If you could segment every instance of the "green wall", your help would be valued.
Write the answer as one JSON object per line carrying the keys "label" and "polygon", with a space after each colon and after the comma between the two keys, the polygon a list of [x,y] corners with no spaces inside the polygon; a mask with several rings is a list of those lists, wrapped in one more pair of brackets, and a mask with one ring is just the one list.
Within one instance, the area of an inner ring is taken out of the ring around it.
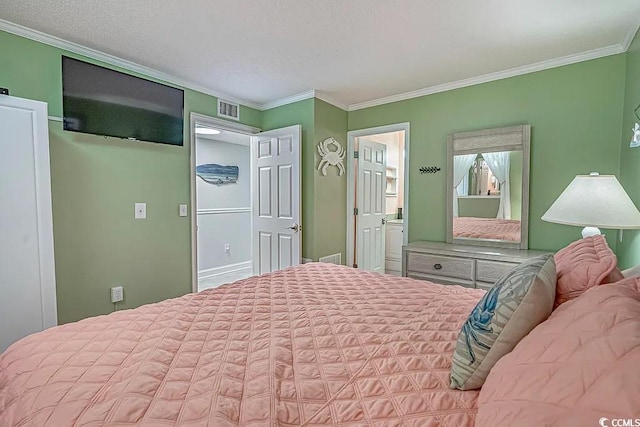
{"label": "green wall", "polygon": [[[617,173],[636,204],[640,204],[640,155],[628,148],[633,120],[632,110],[640,101],[640,43],[637,36],[628,53],[347,113],[318,99],[309,99],[261,112],[241,105],[241,122],[267,130],[301,123],[303,131],[302,154],[303,257],[313,259],[341,251],[345,260],[346,206],[346,176],[338,177],[336,168],[329,168],[326,178],[318,172],[317,144],[331,135],[346,147],[346,131],[409,121],[411,125],[409,240],[445,240],[445,193],[446,135],[452,132],[528,123],[532,125],[530,248],[556,250],[579,237],[580,228],[544,223],[539,218],[576,174],[597,170],[602,173]],[[63,323],[112,311],[108,289],[116,284],[125,286],[123,309],[191,292],[190,221],[177,215],[177,204],[189,202],[189,162],[188,119],[191,112],[216,116],[216,97],[185,89],[185,146],[179,147],[126,141],[63,131],[61,123],[50,121],[51,165],[59,322]],[[53,47],[0,31],[0,85],[10,88],[12,95],[48,102],[50,116],[62,115],[60,58],[62,54],[99,63]],[[618,252],[623,266],[640,263],[640,232],[627,232]],[[133,203],[142,201],[148,203],[148,220],[133,221]],[[418,167],[435,165],[444,168],[439,174],[418,174]],[[614,233],[607,231],[610,246],[616,248]]]}
{"label": "green wall", "polygon": [[[410,188],[409,241],[420,240],[445,241],[445,222],[446,138],[448,133],[528,123],[532,126],[530,190],[530,213],[529,247],[533,249],[557,250],[580,237],[580,228],[542,222],[540,218],[575,175],[596,170],[602,173],[617,173],[619,168],[625,64],[625,54],[608,57],[450,91],[349,112],[348,129],[353,130],[409,121],[411,125],[411,140],[409,162]],[[443,170],[436,174],[418,174],[420,166],[440,166]],[[609,244],[615,249],[616,239],[609,233]]]}
{"label": "green wall", "polygon": [[[640,103],[640,31],[635,37],[626,55],[626,62],[625,89],[621,143],[620,181],[636,206],[640,206],[640,148],[629,148],[632,135],[632,129],[635,123],[640,123],[639,119],[635,116],[633,111]],[[618,253],[620,267],[624,269],[640,264],[640,231],[632,230],[626,230],[623,234],[623,241],[620,245],[621,249]]]}
{"label": "green wall", "polygon": [[[178,204],[189,203],[189,113],[194,112],[215,116],[217,98],[185,89],[185,140],[183,147],[146,143],[132,143],[117,139],[63,131],[61,122],[49,121],[55,257],[59,324],[113,311],[115,306],[110,302],[109,288],[116,285],[124,286],[125,299],[119,308],[129,308],[191,292],[190,220],[178,215]],[[104,65],[66,51],[0,31],[0,85],[10,89],[11,95],[47,102],[50,116],[62,116],[61,69],[61,54]],[[259,127],[262,121],[262,112],[241,106],[240,113],[243,123]],[[147,220],[133,220],[134,202],[147,202]]]}
{"label": "green wall", "polygon": [[[347,188],[347,175],[338,176],[338,167],[329,166],[327,170],[327,176],[323,176],[316,168],[321,159],[316,148],[314,152],[315,158],[312,164],[306,164],[305,167],[313,167],[314,174],[315,202],[316,207],[314,241],[314,260],[320,257],[337,253],[342,253],[342,262],[346,263],[346,222]],[[314,147],[329,137],[335,138],[346,152],[347,146],[347,112],[321,100],[315,98],[315,142]],[[346,169],[347,159],[346,154],[343,163]]]}
{"label": "green wall", "polygon": [[521,219],[522,189],[522,178],[523,156],[523,151],[512,151],[510,154],[510,191],[511,219]]}

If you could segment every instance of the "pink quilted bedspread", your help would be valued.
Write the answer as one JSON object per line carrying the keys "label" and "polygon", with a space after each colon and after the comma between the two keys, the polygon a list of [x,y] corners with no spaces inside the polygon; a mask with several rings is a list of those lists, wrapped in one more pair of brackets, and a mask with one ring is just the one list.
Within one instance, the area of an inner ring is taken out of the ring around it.
{"label": "pink quilted bedspread", "polygon": [[521,237],[521,224],[520,220],[512,220],[489,218],[461,217],[453,218],[453,236],[457,238],[468,238],[493,239],[519,242]]}
{"label": "pink quilted bedspread", "polygon": [[473,426],[477,409],[478,392],[448,389],[450,362],[460,327],[484,291],[364,272],[351,268],[315,263],[244,280],[215,289],[57,327],[22,339],[0,356],[0,426],[142,425],[151,426],[306,426],[329,425],[352,426]]}

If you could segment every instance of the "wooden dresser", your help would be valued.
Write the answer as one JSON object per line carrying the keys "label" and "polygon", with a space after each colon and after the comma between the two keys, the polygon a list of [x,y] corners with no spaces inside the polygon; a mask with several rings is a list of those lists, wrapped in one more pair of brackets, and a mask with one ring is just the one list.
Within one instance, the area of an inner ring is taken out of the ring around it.
{"label": "wooden dresser", "polygon": [[424,241],[415,241],[403,247],[402,266],[402,275],[418,279],[426,280],[442,284],[453,284],[484,289],[489,289],[502,275],[527,259],[550,252],[526,250],[508,249],[490,247],[452,244]]}

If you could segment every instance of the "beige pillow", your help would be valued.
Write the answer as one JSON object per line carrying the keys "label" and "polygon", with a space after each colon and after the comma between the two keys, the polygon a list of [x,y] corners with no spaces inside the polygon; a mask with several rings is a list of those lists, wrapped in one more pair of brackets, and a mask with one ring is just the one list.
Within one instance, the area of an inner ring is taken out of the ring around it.
{"label": "beige pillow", "polygon": [[511,351],[519,341],[541,322],[547,319],[553,308],[556,289],[556,270],[553,256],[549,254],[540,256],[524,262],[500,278],[478,303],[461,329],[452,361],[451,378],[451,387],[463,390],[477,389],[481,387],[494,364],[503,356]]}

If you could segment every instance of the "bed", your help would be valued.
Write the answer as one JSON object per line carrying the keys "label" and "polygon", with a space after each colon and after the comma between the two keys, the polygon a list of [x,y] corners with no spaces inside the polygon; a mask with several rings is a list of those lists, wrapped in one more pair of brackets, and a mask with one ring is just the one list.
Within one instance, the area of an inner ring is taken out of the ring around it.
{"label": "bed", "polygon": [[[573,243],[554,255],[539,256],[509,271],[488,291],[377,274],[330,264],[310,263],[178,298],[56,327],[21,339],[0,355],[0,426],[337,426],[518,427],[610,425],[640,425],[640,276],[627,276],[616,268],[616,257],[602,236],[592,236]],[[478,367],[469,378],[483,375],[481,382],[464,392],[449,387],[468,388],[460,374],[475,362]],[[530,323],[534,312],[557,306],[542,318]],[[468,354],[477,360],[467,365],[460,364]],[[527,294],[518,306],[514,298],[522,292]],[[514,313],[507,321],[503,316],[507,309]]]}
{"label": "bed", "polygon": [[483,239],[500,240],[514,242],[519,242],[521,238],[521,224],[520,220],[512,220],[489,218],[463,217],[453,217],[453,238],[468,238]]}
{"label": "bed", "polygon": [[460,328],[484,291],[377,274],[329,264],[310,263],[178,298],[56,327],[20,340],[0,356],[0,426],[136,425],[159,426],[308,426],[329,425],[352,426],[474,426],[479,392],[449,389],[451,360]]}

